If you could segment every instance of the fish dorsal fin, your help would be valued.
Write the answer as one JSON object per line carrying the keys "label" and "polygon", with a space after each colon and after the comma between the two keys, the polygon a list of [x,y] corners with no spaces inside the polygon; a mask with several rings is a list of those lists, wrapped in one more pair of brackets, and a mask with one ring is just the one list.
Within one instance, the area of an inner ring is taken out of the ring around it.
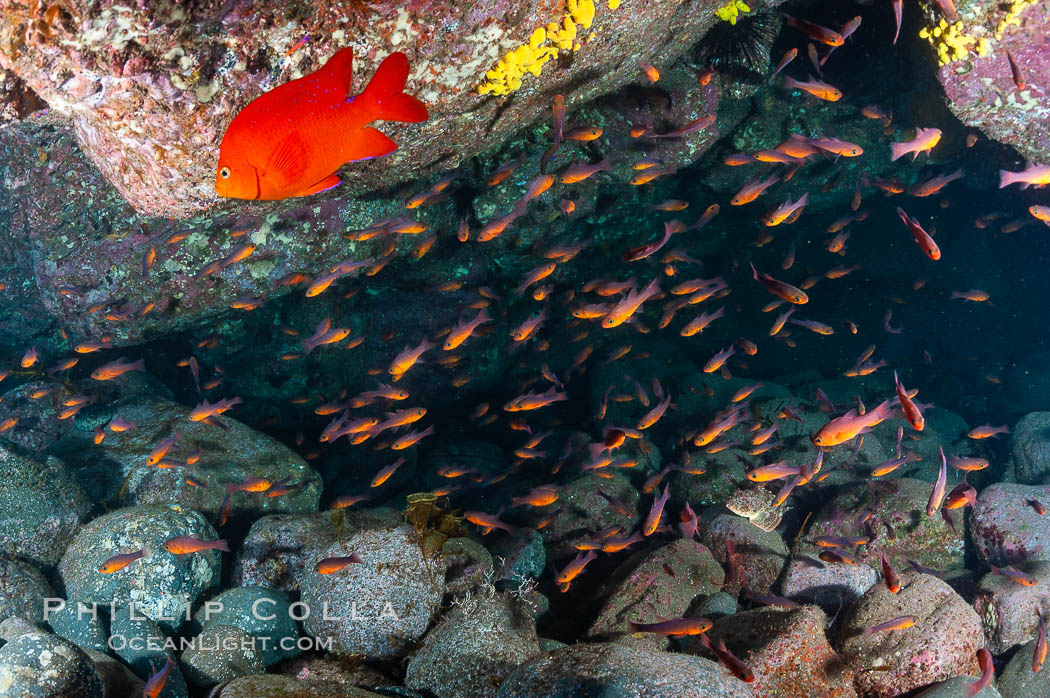
{"label": "fish dorsal fin", "polygon": [[352,74],[353,52],[350,47],[344,47],[335,53],[326,63],[322,69],[327,79],[332,81],[337,87],[345,90],[346,97],[351,97],[350,92],[352,80]]}
{"label": "fish dorsal fin", "polygon": [[276,175],[284,182],[294,182],[302,175],[306,168],[307,160],[307,148],[301,136],[294,132],[284,138],[277,146],[266,165],[263,172],[264,177]]}
{"label": "fish dorsal fin", "polygon": [[377,129],[369,127],[364,127],[352,139],[351,157],[350,162],[384,156],[397,149],[397,144]]}

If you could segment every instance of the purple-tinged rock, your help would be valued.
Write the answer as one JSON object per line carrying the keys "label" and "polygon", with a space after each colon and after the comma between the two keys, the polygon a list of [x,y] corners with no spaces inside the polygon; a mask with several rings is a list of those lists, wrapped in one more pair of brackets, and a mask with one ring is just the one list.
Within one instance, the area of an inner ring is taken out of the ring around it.
{"label": "purple-tinged rock", "polygon": [[978,496],[977,505],[971,515],[971,530],[976,550],[984,562],[1001,566],[1036,560],[1050,560],[1050,516],[1039,514],[1034,503],[1050,508],[1050,486],[1035,486],[1010,483],[996,483],[982,490]]}
{"label": "purple-tinged rock", "polygon": [[942,572],[963,566],[964,535],[963,516],[959,510],[949,512],[954,525],[954,530],[946,524],[941,515],[927,516],[925,510],[933,487],[932,483],[910,478],[897,478],[869,482],[847,490],[826,505],[815,515],[795,553],[816,557],[820,549],[813,542],[820,537],[869,537],[869,542],[853,550],[856,560],[878,569],[881,564],[880,554],[884,554],[897,569],[904,567],[909,559]]}
{"label": "purple-tinged rock", "polygon": [[872,567],[863,563],[853,565],[842,563],[824,562],[814,554],[793,555],[784,573],[780,586],[780,594],[793,600],[813,602],[830,612],[859,598],[878,581],[878,575]]}
{"label": "purple-tinged rock", "polygon": [[[708,635],[713,642],[720,640],[755,673],[755,681],[749,686],[755,698],[855,698],[857,693],[853,685],[853,672],[842,660],[828,642],[824,632],[829,618],[816,606],[804,606],[796,609],[766,608],[738,613],[718,621]],[[688,653],[708,656],[695,638],[686,638]]]}
{"label": "purple-tinged rock", "polygon": [[[976,652],[985,642],[979,617],[963,598],[941,580],[931,575],[915,575],[894,595],[882,584],[875,585],[856,603],[842,627],[840,652],[856,674],[855,685],[861,694],[885,697],[896,696],[962,674],[979,674]],[[866,633],[867,629],[903,616],[915,616],[916,622],[910,627]]]}
{"label": "purple-tinged rock", "polygon": [[[937,72],[950,109],[963,124],[979,129],[989,138],[1014,147],[1028,161],[1043,163],[1050,161],[1050,106],[1040,88],[1050,80],[1050,53],[1046,49],[1050,36],[1050,9],[1044,1],[1016,0],[1008,3],[960,3],[965,35],[991,40],[991,48],[984,57],[971,50],[965,59],[942,65]],[[1006,54],[1009,50],[1027,84],[1025,89],[1017,89]]]}

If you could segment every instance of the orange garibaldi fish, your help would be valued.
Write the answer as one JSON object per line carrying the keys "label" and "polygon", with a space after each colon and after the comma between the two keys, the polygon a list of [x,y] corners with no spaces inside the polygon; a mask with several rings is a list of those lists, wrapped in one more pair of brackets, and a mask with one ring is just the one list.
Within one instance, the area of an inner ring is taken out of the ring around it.
{"label": "orange garibaldi fish", "polygon": [[335,187],[341,182],[335,172],[345,163],[383,156],[395,150],[398,144],[370,125],[374,120],[420,122],[428,118],[426,107],[419,100],[402,92],[409,71],[408,58],[401,52],[392,53],[381,64],[363,92],[355,97],[349,94],[352,72],[352,48],[343,48],[334,54],[322,68],[308,75],[281,85],[253,100],[231,122],[222,140],[215,182],[216,194],[225,197],[254,200],[276,200],[313,194]]}

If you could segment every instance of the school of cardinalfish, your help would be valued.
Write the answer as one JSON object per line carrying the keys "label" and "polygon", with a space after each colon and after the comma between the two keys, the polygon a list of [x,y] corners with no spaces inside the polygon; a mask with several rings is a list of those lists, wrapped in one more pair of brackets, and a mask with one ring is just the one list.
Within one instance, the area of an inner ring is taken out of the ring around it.
{"label": "school of cardinalfish", "polygon": [[[583,242],[536,249],[537,263],[506,298],[483,286],[458,324],[409,345],[372,373],[389,379],[351,397],[347,390],[313,410],[332,418],[318,439],[329,446],[346,436],[348,443],[398,451],[415,447],[435,433],[435,425],[420,426],[428,411],[420,405],[394,409],[414,397],[396,383],[428,363],[455,365],[474,337],[501,331],[507,304],[532,301],[543,304],[505,333],[512,349],[547,350],[545,327],[560,312],[575,341],[583,342],[591,331],[666,332],[680,315],[688,315],[677,331],[686,338],[730,324],[726,306],[708,310],[733,290],[725,275],[679,279],[700,263],[679,246],[717,217],[721,204],[713,203],[692,223],[668,220],[652,240],[624,250],[620,260],[627,279],[599,278],[556,295],[553,279],[589,246]],[[556,459],[540,448],[552,432],[532,430],[546,407],[569,400],[568,386],[594,359],[592,346],[586,343],[560,377],[544,364],[521,393],[501,406],[479,403],[469,418],[479,425],[493,424],[508,412],[508,426],[529,436],[515,452],[517,464],[554,460],[552,475],[575,468],[604,478],[617,469],[637,467],[637,460],[618,455],[627,440],[639,440],[673,408],[671,391],[654,379],[648,388],[626,375],[634,394],[606,392],[594,417],[601,431],[583,450],[568,445]],[[670,485],[659,486],[672,470],[701,475],[705,469],[691,464],[689,446],[711,454],[730,447],[729,432],[744,433],[752,455],[777,452],[777,422],[763,423],[753,415],[749,400],[762,383],[740,388],[711,422],[681,432],[683,459],[648,478],[641,491],[654,497],[640,528],[633,532],[613,528],[576,544],[579,554],[554,572],[554,581],[565,593],[600,554],[616,555],[654,536],[698,537],[698,518],[687,502],[676,517],[668,509]],[[782,461],[756,467],[746,474],[753,483],[784,481],[774,503],[781,507],[793,492],[828,475],[821,472],[825,451],[846,446],[857,452],[866,433],[885,420],[902,419],[914,433],[924,430],[923,407],[894,371],[895,393],[869,410],[862,403],[830,419],[811,437],[818,454],[809,466],[789,467]],[[559,95],[553,105],[552,142],[542,157],[542,170],[511,209],[474,228],[464,219],[454,233],[460,242],[488,243],[506,232],[538,197],[613,171],[611,160],[572,164],[555,173],[545,172],[567,142],[595,142],[602,138],[602,129],[586,126],[565,129],[565,100]],[[830,137],[810,138],[793,134],[773,149],[727,156],[725,166],[751,167],[763,164],[780,169],[748,180],[726,203],[732,207],[752,204],[813,161],[864,155],[862,146]],[[308,299],[324,294],[352,275],[374,276],[391,260],[400,236],[418,236],[414,257],[426,255],[438,234],[407,214],[343,234],[349,240],[387,239],[386,249],[374,259],[343,261],[316,278],[294,273],[276,281],[278,286],[302,287]],[[792,270],[797,249],[794,242],[776,271],[751,263],[749,283],[760,284],[773,298],[762,312],[780,311],[767,334],[792,347],[788,324],[821,335],[834,335],[834,326],[799,316],[818,280],[843,278],[861,266],[836,266],[796,284],[777,277]],[[827,251],[845,256],[850,225],[868,217],[861,207],[864,191],[873,186],[888,195],[933,196],[966,174],[961,169],[906,186],[898,180],[862,177],[856,184],[849,211],[828,227]],[[673,636],[700,635],[702,644],[740,680],[754,681],[753,672],[722,644],[712,644],[704,635],[714,624],[700,617],[628,622],[628,631]],[[967,483],[946,492],[948,467],[967,472],[988,467],[986,459],[960,457],[946,459],[942,448],[940,469],[925,512],[929,517],[976,503],[976,490]],[[815,72],[861,23],[858,16],[837,30],[787,15],[786,23],[826,49],[823,57],[809,44]],[[202,383],[198,360],[192,356],[178,364],[189,369],[202,400],[188,413],[188,419],[224,429],[221,416],[242,402],[238,396],[210,402],[202,396],[222,380]],[[302,351],[280,356],[293,361],[329,345],[351,348],[365,341],[325,319],[301,343]],[[157,443],[144,460],[147,467],[184,469],[189,485],[208,486],[189,473],[202,454],[199,448],[178,460],[172,456],[179,437],[175,434]],[[904,205],[897,207],[902,236],[909,233],[921,253],[935,263],[943,258],[931,225],[909,214]],[[241,491],[281,497],[297,484],[252,477],[227,484],[219,524],[227,523],[230,495]],[[729,378],[731,358],[758,353],[758,343],[739,336],[705,362],[703,372]],[[941,130],[921,126],[912,139],[887,144],[892,160],[930,153],[940,142]],[[816,539],[822,561],[853,565],[854,549],[868,540],[861,537]],[[773,206],[758,218],[768,228],[796,223],[809,203],[809,193]],[[693,134],[714,124],[713,114],[658,134],[645,125],[631,127],[630,136],[641,143]],[[557,504],[562,486],[551,482],[512,497],[510,507],[549,508]],[[843,91],[820,80],[783,77],[783,87],[832,103],[844,98]],[[173,556],[230,550],[225,540],[206,541],[184,536],[166,541],[160,548]],[[675,175],[675,168],[645,156],[632,163],[631,185],[640,186]],[[407,212],[447,199],[458,176],[453,172],[406,201]],[[1044,186],[1050,182],[1050,166],[1033,165],[1020,172],[1001,172],[1000,185]],[[517,530],[500,511],[464,511],[464,518],[485,533]],[[143,549],[114,555],[99,566],[99,574],[119,574],[133,564],[147,564],[156,551]],[[198,270],[198,280],[250,259],[257,246],[247,243]],[[490,477],[451,464],[438,469],[441,477],[485,486],[506,479],[508,471]],[[609,403],[636,401],[646,409],[633,424],[604,424]],[[106,382],[145,368],[144,362],[119,359],[96,368],[90,377]],[[884,477],[917,458],[901,447],[904,427],[900,427],[895,458],[872,469],[871,477]],[[886,360],[873,361],[874,345],[861,354],[845,376],[866,376],[887,367]],[[316,574],[334,574],[367,561],[353,555],[316,561]],[[408,65],[395,53],[383,88],[400,96]],[[916,623],[915,616],[901,616],[868,628],[865,633],[902,632]],[[486,186],[500,186],[525,160],[525,153],[487,175]],[[136,426],[118,418],[95,430],[95,443]],[[70,419],[93,399],[83,394],[64,400],[59,419]],[[375,473],[369,488],[381,488],[407,460],[401,457]],[[873,104],[861,111],[891,134],[892,115]],[[419,120],[426,112],[415,100],[402,95],[400,118]],[[744,589],[743,594],[754,602],[792,607],[795,601]],[[883,556],[882,581],[893,594],[901,589],[901,578]],[[349,54],[340,54],[341,65],[323,67],[330,79],[349,80]],[[1038,672],[1047,653],[1042,615],[1032,669]],[[953,300],[988,302],[989,293],[971,288],[952,292]],[[314,167],[308,194],[339,182]],[[992,571],[1025,586],[1036,580],[1010,566]],[[657,212],[680,213],[690,207],[687,201],[669,200],[651,206]],[[350,493],[334,498],[336,510],[366,501],[368,494]],[[970,439],[986,439],[1009,431],[986,424],[969,432]],[[108,340],[76,344],[77,355],[110,349]],[[975,685],[978,690],[990,680],[991,658],[982,648],[978,659],[985,674]],[[774,67],[772,81],[796,59],[799,49],[790,49]],[[18,363],[23,370],[37,367],[42,357],[31,347]],[[262,297],[235,300],[230,306],[247,312],[263,305]],[[1030,215],[1050,226],[1050,206],[1032,205]],[[152,677],[146,691],[160,691],[171,662]],[[610,506],[632,517],[636,512],[613,496],[600,492]],[[610,364],[633,352],[627,342],[601,360]],[[153,246],[143,256],[142,273],[147,275],[159,256]],[[817,390],[819,408],[833,414],[843,410]],[[641,72],[651,84],[660,80],[658,68],[642,63]],[[577,205],[567,192],[558,207],[571,218]],[[785,405],[775,419],[803,421],[790,405]],[[534,527],[544,529],[561,510],[549,509]],[[67,371],[79,362],[75,355],[62,361],[50,371]],[[116,320],[149,312],[150,307],[113,313]],[[382,417],[359,413],[372,405],[387,410]],[[396,147],[372,133],[377,151]],[[446,282],[435,292],[460,290],[462,282]],[[461,486],[453,484],[433,494],[452,497]],[[892,0],[899,34],[902,1]],[[0,433],[17,426],[14,416],[0,423]],[[937,2],[948,17],[955,12],[950,0]],[[898,334],[888,311],[882,329]],[[296,184],[284,182],[285,191],[301,196]],[[712,75],[704,70],[697,81],[705,86]],[[844,328],[857,335],[858,325],[845,320]],[[166,242],[176,244],[186,237],[178,232]],[[1043,504],[1033,500],[1028,504],[1045,515]],[[1018,87],[1024,81],[1011,60]]]}

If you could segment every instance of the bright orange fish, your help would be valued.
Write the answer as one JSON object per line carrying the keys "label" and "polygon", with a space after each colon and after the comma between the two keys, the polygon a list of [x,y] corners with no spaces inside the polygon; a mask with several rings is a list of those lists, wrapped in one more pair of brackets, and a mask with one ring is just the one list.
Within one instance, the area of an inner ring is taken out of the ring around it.
{"label": "bright orange fish", "polygon": [[423,103],[403,92],[409,69],[407,56],[400,52],[392,53],[382,62],[364,91],[355,97],[349,95],[352,73],[352,50],[348,47],[337,51],[321,69],[299,79],[283,84],[253,100],[231,122],[222,140],[215,182],[216,194],[225,197],[256,200],[276,200],[313,194],[335,187],[342,181],[335,173],[345,163],[388,155],[398,145],[378,130],[367,126],[377,120],[412,122],[425,121],[429,116]]}

